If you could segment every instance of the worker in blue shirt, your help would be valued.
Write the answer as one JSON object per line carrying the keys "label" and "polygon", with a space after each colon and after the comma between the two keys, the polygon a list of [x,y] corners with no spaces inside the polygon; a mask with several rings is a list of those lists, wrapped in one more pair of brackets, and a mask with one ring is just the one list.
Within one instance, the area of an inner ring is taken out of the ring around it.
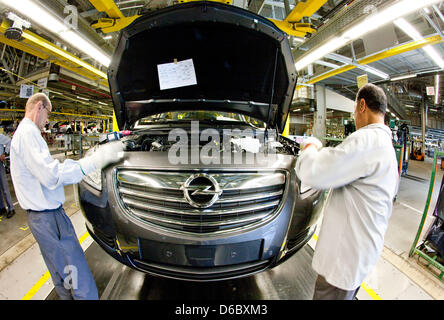
{"label": "worker in blue shirt", "polygon": [[[6,218],[11,218],[15,213],[14,207],[10,193],[9,186],[7,178],[5,169],[4,162],[6,158],[6,154],[9,153],[11,140],[7,135],[0,134],[0,215],[6,215]],[[6,206],[4,205],[6,201]]]}

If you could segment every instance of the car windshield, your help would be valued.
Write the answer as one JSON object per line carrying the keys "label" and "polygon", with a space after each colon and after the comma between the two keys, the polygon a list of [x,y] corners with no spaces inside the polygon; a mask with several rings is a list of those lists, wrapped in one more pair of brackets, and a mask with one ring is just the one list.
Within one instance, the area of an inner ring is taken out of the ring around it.
{"label": "car windshield", "polygon": [[158,123],[178,122],[199,121],[211,121],[209,122],[223,121],[238,122],[247,123],[256,127],[262,128],[266,127],[264,122],[251,117],[242,115],[235,113],[222,112],[204,111],[187,111],[185,112],[170,112],[158,114],[147,117],[141,119],[136,123],[136,127]]}

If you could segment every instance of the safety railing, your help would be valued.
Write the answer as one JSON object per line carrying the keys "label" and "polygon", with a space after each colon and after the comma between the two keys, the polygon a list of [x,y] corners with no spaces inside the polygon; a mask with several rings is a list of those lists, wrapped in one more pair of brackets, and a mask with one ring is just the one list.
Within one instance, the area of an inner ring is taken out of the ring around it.
{"label": "safety railing", "polygon": [[[435,152],[428,194],[421,221],[416,236],[409,253],[409,257],[415,256],[415,254],[424,259],[428,263],[427,267],[431,265],[438,269],[440,273],[437,277],[442,281],[444,274],[444,265],[437,261],[439,257],[439,253],[432,255],[426,254],[422,249],[424,248],[425,240],[423,240],[419,246],[418,243],[420,237],[425,223],[431,200],[436,176],[437,160],[444,157],[444,152]],[[438,195],[438,201],[439,199],[439,193]]]}

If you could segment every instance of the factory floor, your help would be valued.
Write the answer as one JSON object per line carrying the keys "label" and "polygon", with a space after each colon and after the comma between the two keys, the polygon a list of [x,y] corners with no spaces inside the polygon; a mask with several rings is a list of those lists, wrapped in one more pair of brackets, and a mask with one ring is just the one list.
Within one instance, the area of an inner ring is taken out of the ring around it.
{"label": "factory floor", "polygon": [[[309,244],[284,263],[273,269],[247,278],[211,283],[195,283],[152,277],[126,267],[110,258],[91,238],[86,231],[83,217],[77,204],[75,186],[66,186],[65,190],[66,200],[64,207],[74,226],[97,284],[99,295],[102,300],[159,300],[164,299],[209,300],[240,300],[244,299],[259,300],[311,300],[316,274],[311,267],[311,261],[316,244],[317,234],[310,240]],[[410,160],[407,175],[402,177],[399,190],[385,239],[385,246],[376,267],[365,280],[357,296],[358,300],[444,300],[444,281],[440,281],[436,276],[436,270],[430,270],[416,257],[409,257],[409,252],[418,229],[426,201],[432,169],[432,159],[428,158],[423,162]],[[11,183],[10,189],[17,214],[10,219],[0,218],[0,296],[0,300],[54,300],[58,298],[37,245],[27,225],[26,214],[18,204]],[[432,199],[428,215],[430,216],[434,209],[443,173],[438,167]],[[423,235],[432,219],[428,216],[423,231]],[[62,160],[65,154],[54,155]]]}

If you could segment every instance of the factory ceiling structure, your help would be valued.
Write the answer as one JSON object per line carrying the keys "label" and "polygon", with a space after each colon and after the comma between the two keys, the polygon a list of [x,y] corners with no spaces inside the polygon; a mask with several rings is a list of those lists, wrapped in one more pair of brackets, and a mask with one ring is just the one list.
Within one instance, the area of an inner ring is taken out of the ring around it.
{"label": "factory ceiling structure", "polygon": [[[308,0],[304,1],[286,0],[279,1],[261,0],[226,0],[221,2],[249,10],[268,18],[288,34],[293,50],[295,65],[299,75],[297,92],[317,84],[322,84],[352,99],[357,91],[357,77],[367,75],[369,82],[381,84],[393,99],[390,108],[391,114],[396,118],[406,119],[419,115],[423,94],[426,87],[435,87],[436,94],[430,98],[429,111],[438,117],[442,112],[442,82],[439,77],[444,65],[444,47],[442,30],[444,23],[442,1]],[[58,113],[111,117],[113,112],[107,80],[107,69],[120,31],[141,15],[168,6],[178,5],[189,0],[124,0],[120,1],[104,0],[30,0],[14,1],[0,0],[0,6],[1,78],[0,97],[4,104],[18,109],[24,102],[18,98],[21,83],[35,84],[38,89],[38,79],[49,78],[45,88],[51,95]],[[19,22],[23,32],[19,39],[11,38],[6,31]],[[295,99],[301,96],[296,92]]]}

